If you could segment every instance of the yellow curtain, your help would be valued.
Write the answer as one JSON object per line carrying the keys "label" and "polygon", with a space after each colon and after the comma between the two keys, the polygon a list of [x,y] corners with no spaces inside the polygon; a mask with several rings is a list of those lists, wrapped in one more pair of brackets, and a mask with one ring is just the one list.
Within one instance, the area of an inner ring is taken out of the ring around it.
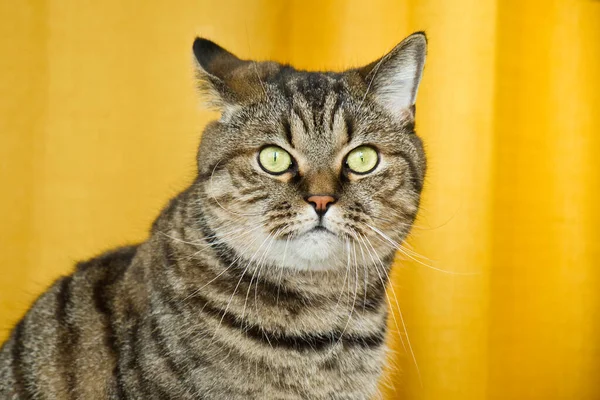
{"label": "yellow curtain", "polygon": [[399,253],[389,297],[395,306],[389,368],[381,387],[386,399],[600,399],[600,183],[600,2],[591,0],[463,0],[295,1],[109,0],[90,2],[72,0],[0,1],[0,339],[31,302],[57,275],[68,272],[74,263],[110,247],[143,239],[150,223],[167,199],[183,187],[194,173],[194,157],[202,126],[216,115],[200,109],[193,81],[191,44],[195,34],[209,37],[243,57],[284,61],[305,68],[319,69],[355,66],[374,60],[412,31],[426,30],[430,39],[429,55],[418,102],[417,129],[426,142],[430,163],[422,210],[404,255]]}

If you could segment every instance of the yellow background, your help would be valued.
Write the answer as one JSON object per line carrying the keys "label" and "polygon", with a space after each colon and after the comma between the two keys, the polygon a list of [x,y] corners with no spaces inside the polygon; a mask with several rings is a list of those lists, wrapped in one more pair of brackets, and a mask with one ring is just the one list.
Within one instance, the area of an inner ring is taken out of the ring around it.
{"label": "yellow background", "polygon": [[393,281],[418,367],[394,334],[389,374],[382,385],[386,399],[600,399],[600,1],[585,0],[545,0],[245,1],[5,0],[0,2],[0,333],[1,339],[38,293],[76,261],[117,245],[142,240],[162,205],[193,177],[196,147],[204,124],[216,114],[200,110],[193,79],[191,44],[195,35],[206,35],[242,57],[286,61],[307,69],[342,68],[375,60],[412,31],[426,29],[430,40],[429,55],[418,101],[417,126],[427,145],[430,167],[422,210],[410,242],[421,263],[399,257]]}

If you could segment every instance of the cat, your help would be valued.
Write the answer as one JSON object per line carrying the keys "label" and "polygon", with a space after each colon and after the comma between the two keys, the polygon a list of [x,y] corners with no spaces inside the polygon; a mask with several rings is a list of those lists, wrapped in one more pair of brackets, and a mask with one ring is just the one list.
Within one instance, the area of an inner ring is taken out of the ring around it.
{"label": "cat", "polygon": [[383,57],[367,66],[340,72],[306,72],[279,63],[244,61],[207,39],[197,38],[193,45],[199,85],[208,103],[220,111],[220,119],[209,123],[203,133],[197,157],[198,174],[192,184],[169,202],[153,224],[148,239],[141,244],[113,250],[79,264],[71,275],[60,278],[42,294],[12,331],[0,352],[0,399],[368,399],[375,395],[385,361],[388,306],[385,291],[396,248],[406,238],[417,213],[427,164],[422,143],[415,131],[415,100],[424,65],[427,43],[425,33],[419,32],[408,37]]}

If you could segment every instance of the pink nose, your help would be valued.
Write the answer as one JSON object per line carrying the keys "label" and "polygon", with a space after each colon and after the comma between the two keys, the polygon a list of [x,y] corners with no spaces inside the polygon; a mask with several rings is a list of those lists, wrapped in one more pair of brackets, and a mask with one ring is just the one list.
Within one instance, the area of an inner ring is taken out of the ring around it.
{"label": "pink nose", "polygon": [[306,201],[312,205],[315,209],[319,215],[323,215],[327,210],[329,205],[333,204],[336,200],[333,196],[325,195],[313,195],[306,198]]}

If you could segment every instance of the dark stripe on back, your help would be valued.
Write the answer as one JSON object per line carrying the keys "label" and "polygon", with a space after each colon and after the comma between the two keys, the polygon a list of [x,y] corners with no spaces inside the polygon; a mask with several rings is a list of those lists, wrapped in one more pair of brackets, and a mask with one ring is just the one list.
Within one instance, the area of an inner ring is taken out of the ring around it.
{"label": "dark stripe on back", "polygon": [[120,280],[134,257],[138,246],[125,247],[91,260],[85,263],[81,263],[78,268],[84,269],[96,266],[104,269],[104,276],[95,283],[93,290],[93,299],[96,310],[106,318],[104,336],[105,344],[116,360],[116,365],[113,372],[116,382],[116,391],[118,399],[126,398],[123,380],[123,375],[119,367],[120,351],[117,340],[116,333],[116,324],[115,317],[112,305],[113,297],[113,284]]}
{"label": "dark stripe on back", "polygon": [[72,276],[68,276],[61,279],[57,295],[57,301],[56,318],[62,328],[67,322],[67,308],[69,301],[70,296],[70,292],[69,285],[72,280]]}
{"label": "dark stripe on back", "polygon": [[[149,384],[145,378],[145,374],[139,362],[140,350],[139,348],[141,332],[140,334],[141,322],[140,317],[134,310],[130,300],[128,300],[124,314],[121,323],[120,330],[123,335],[122,340],[125,345],[118,363],[118,368],[124,381],[127,380],[127,387],[131,389],[143,399],[153,398],[149,396]],[[134,387],[131,387],[132,381],[125,378],[135,376],[136,383]]]}
{"label": "dark stripe on back", "polygon": [[80,333],[75,325],[71,323],[69,316],[69,311],[72,306],[71,299],[71,284],[73,280],[72,275],[64,278],[60,281],[59,290],[57,296],[57,307],[56,311],[58,324],[60,328],[57,350],[59,359],[64,370],[64,374],[67,385],[68,394],[73,394],[77,384],[77,378],[75,360],[75,352]]}
{"label": "dark stripe on back", "polygon": [[14,341],[12,351],[12,367],[15,384],[16,393],[19,395],[19,399],[33,399],[33,393],[29,389],[27,383],[26,385],[24,367],[22,363],[22,359],[25,351],[24,347],[25,333],[25,329],[24,322],[27,317],[25,319],[21,320],[15,328],[14,333]]}

